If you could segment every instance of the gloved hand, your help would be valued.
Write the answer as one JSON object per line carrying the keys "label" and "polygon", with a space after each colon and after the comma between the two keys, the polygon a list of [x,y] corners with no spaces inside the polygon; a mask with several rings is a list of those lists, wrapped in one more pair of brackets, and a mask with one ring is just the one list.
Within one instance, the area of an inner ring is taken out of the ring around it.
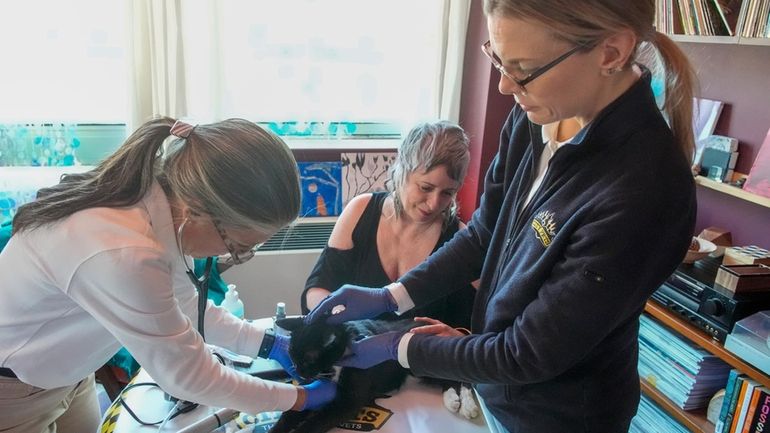
{"label": "gloved hand", "polygon": [[[335,324],[353,320],[373,318],[383,313],[396,311],[398,306],[389,291],[385,288],[370,288],[351,285],[345,285],[324,299],[317,307],[306,316],[305,323],[310,324],[320,320],[326,319],[326,323]],[[332,310],[339,305],[346,307],[339,312]]]}
{"label": "gloved hand", "polygon": [[290,341],[290,337],[279,335],[275,335],[275,339],[272,347],[268,355],[268,359],[276,360],[290,376],[295,380],[301,382],[301,378],[297,372],[295,367],[288,353],[288,350]]}
{"label": "gloved hand", "polygon": [[388,360],[397,360],[398,356],[398,345],[405,332],[401,331],[392,331],[352,342],[350,346],[350,353],[339,360],[336,364],[345,367],[351,367],[365,369],[381,363]]}
{"label": "gloved hand", "polygon": [[332,401],[336,397],[337,391],[337,384],[332,381],[324,379],[320,379],[301,387],[304,391],[305,397],[304,402],[298,410],[316,410]]}

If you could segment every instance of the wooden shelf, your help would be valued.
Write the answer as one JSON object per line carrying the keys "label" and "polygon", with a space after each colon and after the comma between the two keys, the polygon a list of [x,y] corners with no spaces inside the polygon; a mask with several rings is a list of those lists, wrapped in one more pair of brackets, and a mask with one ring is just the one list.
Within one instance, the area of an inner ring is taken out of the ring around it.
{"label": "wooden shelf", "polygon": [[698,43],[728,44],[740,44],[740,40],[738,36],[705,36],[689,35],[669,34],[668,36],[673,40],[677,42]]}
{"label": "wooden shelf", "polygon": [[728,184],[715,181],[703,176],[696,176],[695,181],[698,185],[721,192],[764,207],[770,208],[770,198],[765,197],[745,191],[742,189]]}
{"label": "wooden shelf", "polygon": [[740,37],[738,44],[743,45],[768,46],[770,46],[770,38],[752,38]]}
{"label": "wooden shelf", "polygon": [[670,414],[674,418],[685,426],[690,431],[696,433],[713,433],[715,426],[706,419],[706,408],[693,411],[684,411],[675,404],[644,379],[640,379],[642,392],[649,397]]}
{"label": "wooden shelf", "polygon": [[645,307],[645,312],[669,327],[675,332],[688,339],[709,352],[715,355],[730,365],[766,387],[770,387],[770,377],[751,365],[736,356],[731,352],[725,349],[721,343],[713,339],[710,335],[675,316],[664,307],[651,300],[648,300]]}
{"label": "wooden shelf", "polygon": [[770,46],[770,38],[751,38],[736,36],[705,36],[691,35],[669,34],[668,36],[673,40],[677,42],[693,43],[714,44],[750,45],[759,46]]}

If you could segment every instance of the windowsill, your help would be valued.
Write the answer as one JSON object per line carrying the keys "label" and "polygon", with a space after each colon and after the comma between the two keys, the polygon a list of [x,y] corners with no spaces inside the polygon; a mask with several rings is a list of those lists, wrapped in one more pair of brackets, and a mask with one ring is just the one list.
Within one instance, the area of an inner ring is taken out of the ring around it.
{"label": "windowsill", "polygon": [[95,168],[95,166],[83,165],[74,165],[70,166],[6,166],[0,167],[0,183],[4,186],[11,185],[23,187],[41,187],[54,185],[58,183],[62,174],[73,173],[81,173]]}
{"label": "windowsill", "polygon": [[379,150],[394,151],[397,149],[401,141],[400,139],[368,139],[358,138],[330,139],[299,137],[283,137],[290,149],[295,150],[343,150],[347,149],[354,150],[379,151]]}

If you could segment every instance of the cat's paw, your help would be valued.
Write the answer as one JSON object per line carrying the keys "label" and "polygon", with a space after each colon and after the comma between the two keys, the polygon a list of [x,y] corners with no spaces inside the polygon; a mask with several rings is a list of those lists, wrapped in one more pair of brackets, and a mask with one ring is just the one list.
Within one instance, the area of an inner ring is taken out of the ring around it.
{"label": "cat's paw", "polygon": [[460,397],[457,393],[454,388],[451,387],[443,392],[443,402],[445,407],[451,412],[456,413],[460,409],[461,405]]}
{"label": "cat's paw", "polygon": [[461,387],[459,399],[460,401],[460,406],[459,413],[467,419],[472,419],[476,418],[479,414],[480,410],[477,404],[472,391],[470,388],[464,386]]}

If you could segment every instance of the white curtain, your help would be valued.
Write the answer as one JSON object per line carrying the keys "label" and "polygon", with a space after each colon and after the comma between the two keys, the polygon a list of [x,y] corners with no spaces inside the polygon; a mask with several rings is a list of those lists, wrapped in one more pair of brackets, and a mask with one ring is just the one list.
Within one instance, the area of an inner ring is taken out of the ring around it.
{"label": "white curtain", "polygon": [[459,108],[461,93],[465,45],[471,2],[473,0],[445,0],[443,24],[444,45],[442,55],[443,64],[438,82],[439,87],[438,96],[438,112],[441,119],[459,122]]}
{"label": "white curtain", "polygon": [[128,5],[130,22],[128,28],[129,49],[127,50],[129,73],[129,116],[127,129],[129,133],[143,123],[157,116],[169,116],[175,118],[185,117],[187,113],[185,86],[184,57],[181,12],[181,0],[130,0]]}
{"label": "white curtain", "polygon": [[[221,27],[228,25],[222,21],[219,1],[187,2],[180,0],[128,0],[130,11],[128,62],[129,68],[129,131],[155,116],[162,115],[178,118],[192,114],[204,121],[219,119],[225,110],[221,105],[223,92],[222,53]],[[471,0],[442,0],[443,13],[439,38],[442,42],[439,60],[439,73],[435,80],[434,101],[424,101],[429,107],[432,103],[435,117],[458,122],[465,43]],[[182,28],[191,22],[190,17],[195,17],[194,28]],[[202,108],[200,101],[208,101]]]}

